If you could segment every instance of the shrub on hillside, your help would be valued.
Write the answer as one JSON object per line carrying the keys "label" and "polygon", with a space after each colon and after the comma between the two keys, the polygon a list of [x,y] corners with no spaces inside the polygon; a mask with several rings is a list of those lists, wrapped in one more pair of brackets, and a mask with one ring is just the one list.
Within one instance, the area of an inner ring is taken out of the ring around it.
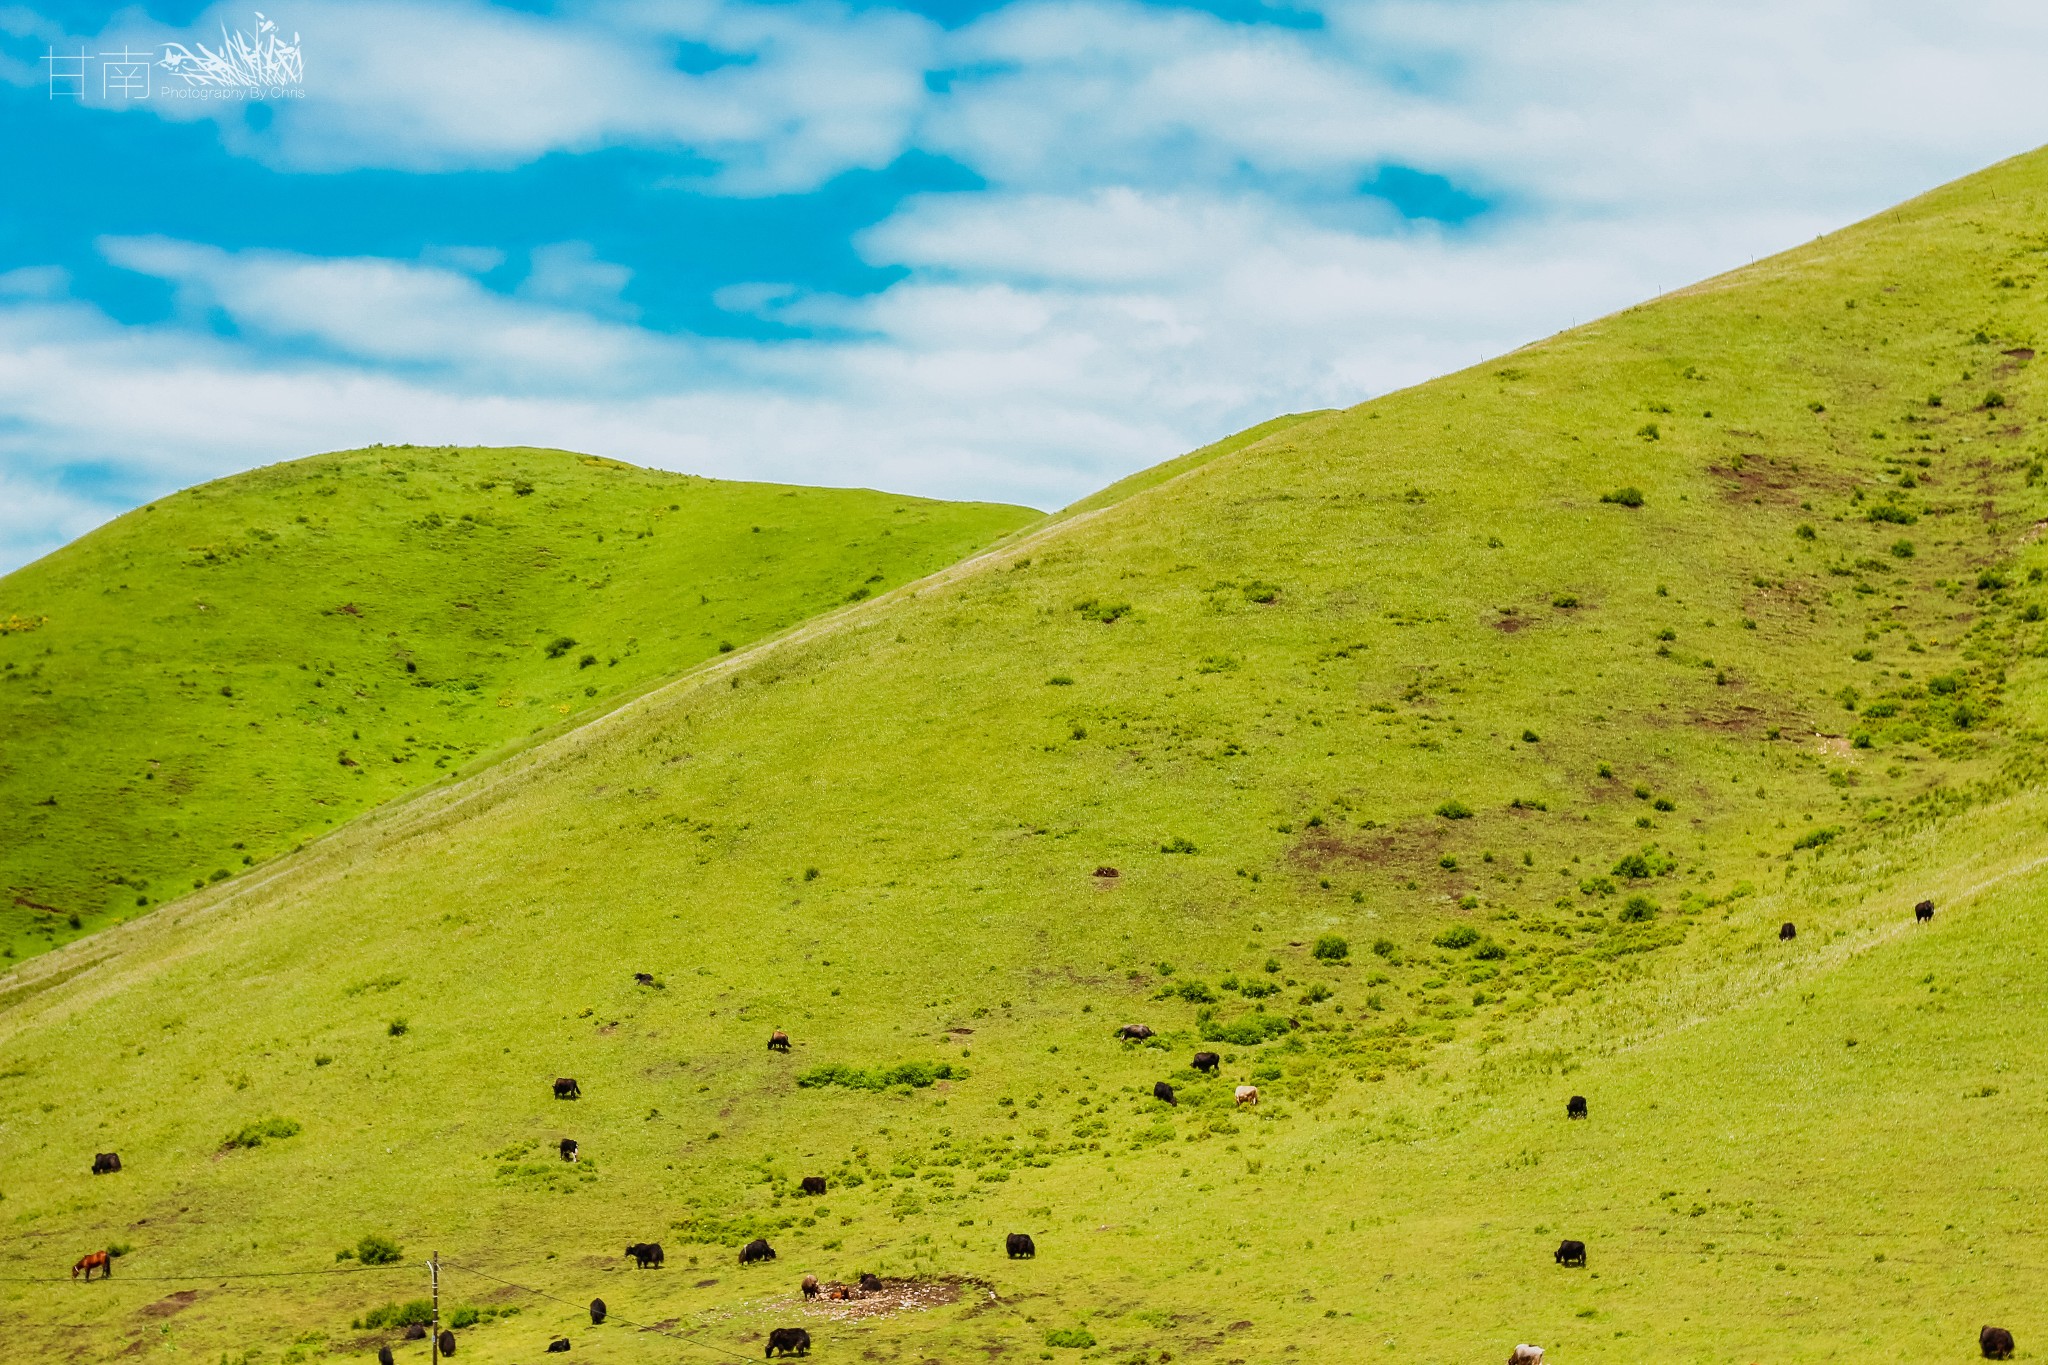
{"label": "shrub on hillside", "polygon": [[1618,505],[1631,508],[1641,508],[1645,502],[1645,496],[1639,488],[1629,486],[1614,490],[1601,496],[1601,503]]}
{"label": "shrub on hillside", "polygon": [[1432,941],[1439,947],[1455,950],[1468,947],[1478,942],[1480,938],[1479,932],[1470,925],[1461,923],[1448,927],[1436,935]]}
{"label": "shrub on hillside", "polygon": [[299,1134],[303,1127],[296,1121],[280,1117],[272,1117],[247,1125],[226,1137],[223,1144],[225,1149],[254,1148],[262,1145],[265,1140],[285,1139]]}
{"label": "shrub on hillside", "polygon": [[1075,604],[1074,609],[1085,618],[1107,624],[1113,624],[1131,611],[1130,603],[1104,604],[1094,597]]}
{"label": "shrub on hillside", "polygon": [[1807,850],[1824,846],[1835,840],[1842,832],[1841,827],[1827,826],[1809,831],[1794,841],[1793,848],[1797,850]]}
{"label": "shrub on hillside", "polygon": [[545,648],[546,656],[551,659],[560,658],[576,645],[577,641],[571,637],[561,636],[550,642]]}
{"label": "shrub on hillside", "polygon": [[1505,959],[1509,953],[1505,947],[1491,938],[1483,938],[1474,949],[1472,956],[1476,959],[1487,961],[1495,961]]}
{"label": "shrub on hillside", "polygon": [[816,1088],[836,1086],[860,1090],[879,1091],[897,1085],[925,1088],[940,1080],[965,1079],[969,1072],[948,1062],[904,1062],[893,1066],[864,1069],[841,1063],[827,1063],[797,1076],[799,1087]]}
{"label": "shrub on hillside", "polygon": [[360,1320],[360,1330],[382,1330],[388,1328],[430,1324],[434,1318],[434,1305],[431,1299],[417,1299],[401,1304],[388,1304],[372,1310]]}
{"label": "shrub on hillside", "polygon": [[1332,934],[1319,936],[1312,948],[1312,957],[1319,960],[1338,961],[1346,959],[1349,954],[1348,940],[1341,936]]}
{"label": "shrub on hillside", "polygon": [[1225,1023],[1211,1019],[1201,1022],[1200,1032],[1204,1041],[1219,1041],[1244,1046],[1256,1046],[1288,1033],[1290,1026],[1286,1019],[1279,1016],[1262,1013],[1251,1013]]}
{"label": "shrub on hillside", "polygon": [[1454,798],[1446,801],[1436,808],[1436,814],[1443,818],[1453,820],[1461,820],[1471,818],[1473,814],[1472,810],[1460,801]]}
{"label": "shrub on hillside", "polygon": [[1659,910],[1657,903],[1645,895],[1632,895],[1625,903],[1617,917],[1620,921],[1629,923],[1642,922],[1655,918]]}
{"label": "shrub on hillside", "polygon": [[380,1234],[371,1233],[363,1236],[354,1249],[356,1259],[367,1265],[378,1265],[395,1264],[403,1258],[402,1248],[393,1240]]}
{"label": "shrub on hillside", "polygon": [[1324,983],[1314,983],[1300,996],[1300,1003],[1305,1006],[1318,1004],[1332,997],[1333,991]]}
{"label": "shrub on hillside", "polygon": [[1914,524],[1918,519],[1917,514],[1896,503],[1888,502],[1874,505],[1866,511],[1866,519],[1872,523],[1882,523],[1904,525]]}
{"label": "shrub on hillside", "polygon": [[1047,1347],[1082,1349],[1093,1347],[1097,1341],[1087,1329],[1078,1327],[1048,1330],[1044,1339]]}
{"label": "shrub on hillside", "polygon": [[1214,1003],[1218,998],[1214,990],[1202,980],[1192,978],[1168,987],[1158,993],[1158,998],[1179,998],[1191,1003],[1202,1004]]}
{"label": "shrub on hillside", "polygon": [[1381,937],[1375,939],[1372,945],[1372,952],[1379,957],[1392,959],[1397,950],[1397,946],[1391,938]]}
{"label": "shrub on hillside", "polygon": [[1249,979],[1239,988],[1245,997],[1253,999],[1261,999],[1277,994],[1280,988],[1277,984]]}
{"label": "shrub on hillside", "polygon": [[1175,836],[1174,838],[1162,844],[1160,848],[1161,853],[1174,854],[1194,854],[1198,852],[1197,846],[1184,836]]}
{"label": "shrub on hillside", "polygon": [[1637,880],[1647,878],[1653,874],[1646,858],[1640,853],[1631,853],[1620,858],[1611,870],[1613,876]]}

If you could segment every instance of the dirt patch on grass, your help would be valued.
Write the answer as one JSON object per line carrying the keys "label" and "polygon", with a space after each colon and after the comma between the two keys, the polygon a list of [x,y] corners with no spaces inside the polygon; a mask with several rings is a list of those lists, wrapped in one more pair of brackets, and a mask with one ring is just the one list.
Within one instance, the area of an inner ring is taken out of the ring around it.
{"label": "dirt patch on grass", "polygon": [[199,1290],[184,1290],[172,1293],[164,1298],[137,1309],[138,1316],[155,1319],[168,1318],[191,1306],[199,1296]]}
{"label": "dirt patch on grass", "polygon": [[1343,863],[1382,867],[1411,864],[1417,860],[1434,861],[1442,845],[1442,833],[1433,827],[1425,826],[1420,828],[1386,829],[1353,835],[1326,828],[1308,832],[1298,839],[1288,853],[1289,860],[1313,870]]}
{"label": "dirt patch on grass", "polygon": [[921,1311],[958,1302],[965,1297],[987,1302],[996,1296],[993,1287],[982,1281],[966,1277],[947,1276],[906,1279],[883,1278],[881,1289],[852,1299],[836,1300],[821,1297],[803,1304],[804,1311],[810,1316],[842,1321],[857,1321],[911,1311]]}
{"label": "dirt patch on grass", "polygon": [[1518,615],[1502,615],[1492,622],[1493,628],[1505,634],[1514,634],[1526,629],[1531,623],[1528,619]]}

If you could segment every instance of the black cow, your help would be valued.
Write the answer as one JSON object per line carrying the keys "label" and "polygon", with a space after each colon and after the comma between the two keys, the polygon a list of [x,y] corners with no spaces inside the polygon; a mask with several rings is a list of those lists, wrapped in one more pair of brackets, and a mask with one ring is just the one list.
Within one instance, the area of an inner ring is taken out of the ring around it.
{"label": "black cow", "polygon": [[91,1174],[95,1175],[111,1173],[119,1173],[122,1169],[122,1163],[117,1153],[96,1153],[93,1161]]}
{"label": "black cow", "polygon": [[768,1335],[765,1357],[771,1358],[779,1353],[785,1355],[807,1355],[811,1344],[808,1332],[800,1328],[775,1328]]}
{"label": "black cow", "polygon": [[569,1138],[562,1138],[559,1144],[559,1150],[562,1161],[575,1162],[579,1157],[579,1145],[576,1140]]}
{"label": "black cow", "polygon": [[553,1094],[556,1099],[575,1099],[580,1098],[580,1087],[574,1078],[558,1077],[553,1081]]}
{"label": "black cow", "polygon": [[1796,938],[1796,926],[1791,922],[1786,922],[1780,927],[1779,936],[1781,941],[1789,941]]}
{"label": "black cow", "polygon": [[884,1286],[879,1277],[870,1272],[862,1272],[858,1278],[858,1287],[863,1294],[882,1292]]}
{"label": "black cow", "polygon": [[1588,1263],[1585,1242],[1578,1240],[1566,1239],[1561,1242],[1555,1254],[1555,1261],[1562,1266],[1584,1266]]}
{"label": "black cow", "polygon": [[564,1337],[559,1337],[552,1340],[546,1348],[547,1353],[557,1353],[568,1352],[571,1348],[570,1341]]}
{"label": "black cow", "polygon": [[815,1175],[802,1178],[800,1185],[801,1192],[806,1195],[822,1195],[826,1193],[827,1185],[824,1177]]}
{"label": "black cow", "polygon": [[784,1052],[791,1051],[791,1042],[786,1032],[778,1029],[773,1031],[767,1045],[768,1049]]}
{"label": "black cow", "polygon": [[600,1298],[594,1298],[589,1305],[589,1311],[590,1319],[593,1325],[600,1325],[605,1321],[608,1311],[604,1301]]}
{"label": "black cow", "polygon": [[624,1253],[636,1259],[637,1269],[662,1268],[665,1258],[662,1246],[654,1243],[638,1243],[627,1246]]}
{"label": "black cow", "polygon": [[1117,1031],[1117,1037],[1127,1040],[1145,1040],[1154,1036],[1154,1031],[1148,1026],[1141,1024],[1127,1024]]}
{"label": "black cow", "polygon": [[739,1255],[740,1263],[744,1265],[775,1259],[776,1253],[765,1238],[756,1238],[741,1249]]}
{"label": "black cow", "polygon": [[444,1330],[440,1333],[437,1343],[440,1355],[447,1357],[451,1357],[456,1354],[456,1339],[452,1330]]}
{"label": "black cow", "polygon": [[1153,1090],[1154,1097],[1170,1105],[1177,1105],[1174,1091],[1171,1085],[1163,1081],[1155,1082]]}
{"label": "black cow", "polygon": [[380,1365],[395,1365],[394,1355],[389,1345],[383,1345],[378,1348],[377,1359]]}
{"label": "black cow", "polygon": [[2011,1358],[2015,1349],[2013,1336],[2010,1331],[2001,1327],[1986,1325],[1980,1330],[1980,1350],[1985,1359],[2006,1360]]}
{"label": "black cow", "polygon": [[1202,1051],[1195,1054],[1193,1060],[1193,1067],[1198,1071],[1209,1073],[1215,1073],[1219,1068],[1221,1059],[1218,1053],[1211,1051]]}
{"label": "black cow", "polygon": [[1567,1120],[1585,1119],[1588,1115],[1587,1099],[1583,1096],[1575,1095],[1568,1099],[1567,1106]]}
{"label": "black cow", "polygon": [[1006,1252],[1011,1259],[1035,1257],[1035,1243],[1027,1233],[1010,1233],[1006,1239]]}
{"label": "black cow", "polygon": [[1932,899],[1919,901],[1914,907],[1916,922],[1924,922],[1929,921],[1933,918],[1935,907]]}

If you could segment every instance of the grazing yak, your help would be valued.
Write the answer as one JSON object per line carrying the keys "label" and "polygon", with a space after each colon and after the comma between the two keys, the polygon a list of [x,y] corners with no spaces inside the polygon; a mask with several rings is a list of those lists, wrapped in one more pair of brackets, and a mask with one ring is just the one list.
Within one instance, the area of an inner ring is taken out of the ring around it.
{"label": "grazing yak", "polygon": [[451,1357],[456,1354],[456,1339],[452,1330],[443,1329],[437,1340],[440,1356]]}
{"label": "grazing yak", "polygon": [[637,985],[652,987],[655,983],[652,973],[643,972],[635,972],[634,979]]}
{"label": "grazing yak", "polygon": [[1544,1352],[1542,1347],[1523,1344],[1515,1347],[1508,1361],[1508,1365],[1543,1365]]}
{"label": "grazing yak", "polygon": [[1240,1085],[1235,1088],[1235,1101],[1239,1106],[1249,1104],[1255,1107],[1259,1101],[1259,1092],[1257,1087],[1253,1085]]}
{"label": "grazing yak", "polygon": [[1585,1119],[1588,1115],[1587,1099],[1581,1095],[1574,1095],[1569,1098],[1567,1104],[1567,1120]]}
{"label": "grazing yak", "polygon": [[594,1298],[589,1305],[589,1311],[590,1319],[593,1325],[600,1325],[604,1322],[608,1312],[605,1302],[600,1298]]}
{"label": "grazing yak", "polygon": [[1781,941],[1790,941],[1796,939],[1796,926],[1791,922],[1786,922],[1780,927],[1779,936]]}
{"label": "grazing yak", "polygon": [[1128,1024],[1119,1029],[1116,1036],[1121,1039],[1135,1041],[1140,1041],[1154,1037],[1154,1030],[1143,1024]]}
{"label": "grazing yak", "polygon": [[91,1173],[96,1176],[100,1174],[119,1173],[122,1169],[122,1163],[117,1153],[96,1153],[93,1161]]}
{"label": "grazing yak", "polygon": [[1980,1330],[1980,1349],[1984,1358],[1998,1360],[2010,1360],[2014,1351],[2014,1339],[2010,1331],[2001,1327],[1986,1325]]}
{"label": "grazing yak", "polygon": [[1929,922],[1933,917],[1935,909],[1934,902],[1930,899],[1918,902],[1914,907],[1916,922]]}
{"label": "grazing yak", "polygon": [[580,1099],[580,1087],[574,1078],[558,1077],[553,1081],[553,1094],[556,1099]]}
{"label": "grazing yak", "polygon": [[771,1358],[779,1353],[785,1355],[807,1355],[811,1345],[809,1333],[803,1328],[777,1328],[770,1331],[764,1357]]}
{"label": "grazing yak", "polygon": [[1096,868],[1093,874],[1096,878],[1113,879],[1120,877],[1119,870],[1113,866],[1101,865]]}
{"label": "grazing yak", "polygon": [[389,1345],[383,1345],[378,1348],[377,1359],[380,1365],[395,1365],[394,1355]]}
{"label": "grazing yak", "polygon": [[1203,1051],[1194,1054],[1192,1065],[1194,1069],[1200,1072],[1213,1073],[1219,1069],[1221,1059],[1218,1053],[1211,1051]]}
{"label": "grazing yak", "polygon": [[72,1269],[72,1278],[77,1279],[82,1273],[85,1280],[89,1282],[93,1276],[93,1271],[99,1270],[102,1280],[111,1276],[111,1255],[103,1250],[86,1254],[75,1263]]}
{"label": "grazing yak", "polygon": [[557,1353],[568,1352],[571,1348],[570,1341],[564,1337],[558,1337],[550,1341],[546,1349],[547,1353]]}
{"label": "grazing yak", "polygon": [[800,1285],[803,1296],[807,1301],[817,1298],[819,1291],[819,1282],[814,1274],[806,1274],[803,1278]]}
{"label": "grazing yak", "polygon": [[1006,1252],[1011,1259],[1035,1257],[1035,1244],[1031,1236],[1025,1233],[1010,1233],[1006,1238]]}
{"label": "grazing yak", "polygon": [[821,1196],[827,1192],[827,1181],[821,1176],[812,1175],[802,1178],[800,1185],[801,1194],[808,1195]]}
{"label": "grazing yak", "polygon": [[776,1253],[765,1238],[756,1238],[744,1246],[739,1253],[740,1264],[746,1265],[775,1259]]}
{"label": "grazing yak", "polygon": [[788,1053],[791,1048],[791,1042],[785,1031],[777,1029],[772,1032],[767,1045],[768,1049]]}
{"label": "grazing yak", "polygon": [[1172,1085],[1163,1081],[1155,1082],[1153,1093],[1155,1098],[1170,1105],[1178,1105]]}
{"label": "grazing yak", "polygon": [[1585,1243],[1579,1240],[1566,1239],[1561,1242],[1553,1257],[1560,1266],[1584,1266],[1588,1263]]}
{"label": "grazing yak", "polygon": [[883,1291],[884,1287],[883,1283],[878,1276],[870,1272],[862,1272],[858,1278],[858,1288],[862,1294],[879,1293]]}
{"label": "grazing yak", "polygon": [[568,1162],[576,1162],[579,1158],[579,1145],[576,1140],[564,1137],[559,1141],[559,1150],[561,1159]]}
{"label": "grazing yak", "polygon": [[662,1268],[665,1258],[663,1248],[657,1243],[636,1243],[628,1246],[623,1253],[634,1258],[639,1269],[654,1268]]}
{"label": "grazing yak", "polygon": [[416,1340],[425,1340],[429,1334],[425,1324],[417,1323],[407,1324],[401,1338],[409,1341]]}

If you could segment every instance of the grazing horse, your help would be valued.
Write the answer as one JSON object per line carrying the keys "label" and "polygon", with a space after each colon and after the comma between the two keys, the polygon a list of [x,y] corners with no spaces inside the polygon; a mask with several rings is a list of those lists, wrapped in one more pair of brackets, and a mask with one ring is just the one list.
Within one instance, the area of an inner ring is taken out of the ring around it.
{"label": "grazing horse", "polygon": [[819,1291],[819,1283],[815,1275],[806,1273],[801,1282],[801,1289],[803,1296],[807,1301],[817,1298]]}
{"label": "grazing horse", "polygon": [[564,1077],[557,1077],[553,1083],[553,1096],[558,1099],[580,1099],[580,1086],[574,1078]]}
{"label": "grazing horse", "polygon": [[757,1238],[744,1246],[739,1253],[740,1264],[746,1265],[761,1261],[774,1260],[777,1254],[765,1238]]}
{"label": "grazing horse", "polygon": [[811,1345],[809,1334],[804,1328],[777,1328],[770,1331],[764,1357],[772,1357],[779,1353],[785,1355],[807,1355]]}
{"label": "grazing horse", "polygon": [[76,1280],[82,1273],[86,1281],[90,1281],[94,1270],[100,1271],[102,1279],[107,1278],[111,1276],[111,1256],[106,1250],[87,1253],[72,1267],[72,1277]]}
{"label": "grazing horse", "polygon": [[1240,1085],[1235,1088],[1235,1101],[1240,1106],[1249,1104],[1255,1107],[1259,1101],[1259,1092],[1257,1087],[1252,1085]]}
{"label": "grazing horse", "polygon": [[768,1049],[787,1053],[791,1048],[791,1042],[787,1034],[783,1030],[777,1029],[772,1032],[767,1045]]}
{"label": "grazing horse", "polygon": [[96,1176],[100,1174],[113,1173],[119,1173],[122,1169],[122,1163],[117,1153],[96,1153],[93,1161],[91,1173]]}
{"label": "grazing horse", "polygon": [[1192,1064],[1195,1070],[1207,1073],[1213,1073],[1217,1071],[1221,1060],[1218,1053],[1211,1051],[1201,1051],[1194,1055]]}
{"label": "grazing horse", "polygon": [[1011,1233],[1006,1236],[1006,1253],[1012,1259],[1035,1257],[1035,1243],[1028,1233]]}

